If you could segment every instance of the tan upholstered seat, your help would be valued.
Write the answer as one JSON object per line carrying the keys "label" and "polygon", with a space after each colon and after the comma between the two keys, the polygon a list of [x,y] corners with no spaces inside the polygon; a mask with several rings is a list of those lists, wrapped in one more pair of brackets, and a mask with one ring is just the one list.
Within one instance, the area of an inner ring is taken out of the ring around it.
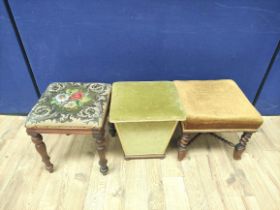
{"label": "tan upholstered seat", "polygon": [[66,82],[64,83],[54,83],[50,84],[38,102],[33,108],[27,117],[26,128],[55,129],[99,129],[103,127],[109,102],[111,90],[111,85],[102,83],[82,83]]}
{"label": "tan upholstered seat", "polygon": [[259,128],[263,121],[261,116],[251,103],[249,101],[235,82],[231,80],[208,80],[204,81],[174,81],[187,113],[187,118],[183,125],[184,132],[193,131],[205,132],[218,131],[254,131]]}

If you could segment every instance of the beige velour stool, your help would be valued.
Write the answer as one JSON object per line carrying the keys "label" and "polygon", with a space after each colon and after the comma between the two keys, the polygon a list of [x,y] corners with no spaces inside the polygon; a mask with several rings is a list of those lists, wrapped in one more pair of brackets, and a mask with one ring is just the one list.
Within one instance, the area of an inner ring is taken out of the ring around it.
{"label": "beige velour stool", "polygon": [[[241,159],[241,156],[252,133],[256,132],[263,122],[262,117],[250,102],[236,83],[232,80],[211,80],[199,81],[193,80],[195,81],[174,81],[176,87],[179,93],[181,100],[184,105],[186,111],[187,117],[185,121],[181,123],[183,133],[182,137],[178,142],[178,159],[181,160],[186,156],[186,148],[191,139],[191,134],[196,133],[210,133],[221,140],[234,146],[234,159]],[[240,139],[239,143],[235,145],[220,137],[215,134],[217,132],[244,132]]]}

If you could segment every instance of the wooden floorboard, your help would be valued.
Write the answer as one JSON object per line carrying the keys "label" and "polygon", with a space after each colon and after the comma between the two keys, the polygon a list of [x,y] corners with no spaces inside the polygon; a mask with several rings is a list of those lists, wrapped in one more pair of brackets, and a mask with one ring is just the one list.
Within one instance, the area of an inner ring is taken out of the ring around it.
{"label": "wooden floorboard", "polygon": [[[91,137],[75,135],[70,136],[49,134],[43,136],[52,161],[55,166],[55,171],[51,174],[46,171],[29,137],[25,132],[24,123],[26,117],[18,116],[8,116],[0,115],[0,209],[7,210],[52,210],[56,209],[73,210],[160,210],[189,210],[211,209],[216,210],[225,209],[272,210],[280,209],[280,117],[265,117],[265,122],[259,132],[253,135],[249,143],[241,161],[235,161],[232,157],[232,148],[218,141],[210,135],[203,135],[197,138],[188,148],[188,155],[182,162],[177,161],[176,147],[169,145],[165,159],[124,160],[121,146],[117,137],[109,139],[109,146],[107,154],[109,169],[109,174],[106,176],[100,175],[95,143]],[[223,133],[222,136],[236,143],[241,134],[237,133]]]}

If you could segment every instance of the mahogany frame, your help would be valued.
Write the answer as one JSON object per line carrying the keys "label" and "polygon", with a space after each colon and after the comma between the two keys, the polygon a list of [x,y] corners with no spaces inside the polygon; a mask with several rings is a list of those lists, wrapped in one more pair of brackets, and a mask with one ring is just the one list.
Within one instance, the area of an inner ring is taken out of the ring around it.
{"label": "mahogany frame", "polygon": [[184,159],[186,155],[187,151],[187,147],[190,142],[192,141],[191,134],[196,133],[205,133],[224,132],[244,132],[239,140],[239,141],[240,142],[235,145],[234,144],[233,158],[236,160],[240,160],[243,152],[245,151],[246,147],[247,144],[252,135],[257,130],[249,129],[243,129],[245,130],[237,129],[231,129],[211,130],[184,130],[183,124],[181,121],[181,131],[182,133],[181,138],[177,141],[178,153],[178,160],[180,161]]}
{"label": "mahogany frame", "polygon": [[[92,135],[96,140],[97,147],[96,145],[96,147],[99,157],[100,172],[104,175],[108,174],[108,169],[106,155],[105,156],[107,144],[105,138],[105,127],[106,121],[109,125],[109,131],[112,136],[114,136],[113,129],[111,123],[108,122],[108,120],[104,120],[104,121],[100,129],[62,129],[56,128],[58,129],[50,128],[26,128],[26,131],[29,136],[31,136],[31,139],[34,144],[37,151],[40,155],[45,165],[46,170],[48,170],[51,174],[54,170],[54,165],[50,162],[50,158],[47,152],[47,149],[42,136],[41,134],[61,134],[72,135],[70,134],[77,135]],[[106,119],[108,114],[108,109],[107,107],[106,114]]]}

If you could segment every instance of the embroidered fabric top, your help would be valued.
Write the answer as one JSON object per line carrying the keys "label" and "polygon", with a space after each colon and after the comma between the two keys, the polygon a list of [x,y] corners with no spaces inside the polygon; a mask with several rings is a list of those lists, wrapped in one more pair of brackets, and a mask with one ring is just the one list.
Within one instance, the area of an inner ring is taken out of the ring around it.
{"label": "embroidered fabric top", "polygon": [[61,83],[51,83],[27,117],[25,128],[34,128],[75,129],[91,128],[96,129],[101,128],[105,119],[111,91],[111,85],[103,83],[86,83],[65,82]]}

